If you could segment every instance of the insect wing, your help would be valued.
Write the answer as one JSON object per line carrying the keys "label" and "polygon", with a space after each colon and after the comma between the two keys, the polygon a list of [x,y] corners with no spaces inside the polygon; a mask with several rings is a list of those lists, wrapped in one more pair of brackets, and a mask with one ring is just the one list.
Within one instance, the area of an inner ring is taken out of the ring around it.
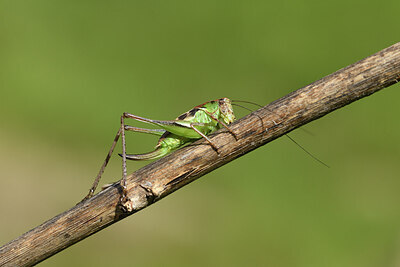
{"label": "insect wing", "polygon": [[195,139],[201,138],[201,137],[196,131],[191,128],[191,124],[193,124],[189,121],[179,120],[175,121],[171,121],[174,123],[170,124],[158,125],[167,131],[172,133],[176,135],[188,138]]}

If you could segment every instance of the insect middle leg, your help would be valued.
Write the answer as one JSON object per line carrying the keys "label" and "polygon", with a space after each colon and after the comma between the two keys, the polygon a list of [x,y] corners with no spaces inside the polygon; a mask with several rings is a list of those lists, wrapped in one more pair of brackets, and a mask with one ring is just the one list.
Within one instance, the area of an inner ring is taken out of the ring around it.
{"label": "insect middle leg", "polygon": [[[199,124],[193,123],[191,123],[190,125],[190,129],[191,128],[206,140],[213,148],[218,154],[219,152],[217,146],[204,134],[196,128],[194,126]],[[205,125],[203,124],[202,124],[200,125]]]}
{"label": "insect middle leg", "polygon": [[215,120],[217,122],[222,125],[226,130],[227,128],[227,131],[233,135],[236,141],[238,140],[238,138],[236,134],[237,133],[235,133],[229,128],[227,124],[215,117],[214,116],[213,114],[207,111],[204,112],[209,115],[211,119]]}

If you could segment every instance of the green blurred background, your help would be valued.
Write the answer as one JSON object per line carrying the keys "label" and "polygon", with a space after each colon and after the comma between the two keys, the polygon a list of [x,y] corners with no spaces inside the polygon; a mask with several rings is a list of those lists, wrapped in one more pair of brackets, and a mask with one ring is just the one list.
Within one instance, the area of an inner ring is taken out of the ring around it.
{"label": "green blurred background", "polygon": [[[154,119],[171,119],[198,104],[221,97],[253,101],[263,105],[391,45],[399,40],[399,1],[235,1],[33,1],[5,0],[0,2],[0,185],[0,245],[7,242],[75,204],[86,194],[111,144],[119,124],[119,117],[123,111]],[[291,136],[332,168],[326,168],[308,156],[286,138],[281,138],[207,175],[147,209],[96,234],[43,262],[40,266],[128,266],[400,266],[400,155],[398,114],[399,84],[352,104],[303,127],[308,131],[295,130]],[[128,152],[148,152],[155,146],[156,137],[130,133],[128,139]],[[101,183],[115,182],[120,176],[120,158],[114,157]],[[147,163],[129,162],[128,169],[132,172]],[[237,109],[239,117],[248,113]]]}

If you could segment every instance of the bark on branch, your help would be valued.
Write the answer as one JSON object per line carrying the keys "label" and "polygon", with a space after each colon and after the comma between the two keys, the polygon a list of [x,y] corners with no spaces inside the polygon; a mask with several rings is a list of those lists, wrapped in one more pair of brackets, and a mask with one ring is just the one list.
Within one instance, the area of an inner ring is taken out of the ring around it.
{"label": "bark on branch", "polygon": [[321,79],[282,98],[277,100],[239,120],[230,126],[233,131],[238,134],[239,140],[235,141],[234,137],[223,129],[210,137],[219,149],[219,155],[203,140],[199,140],[192,145],[179,150],[130,174],[128,181],[128,196],[131,200],[132,212],[128,213],[122,212],[117,205],[121,194],[117,183],[84,202],[79,204],[47,221],[0,248],[0,266],[28,266],[38,263],[77,242],[102,229],[148,206],[194,180],[219,167],[301,126],[326,114],[393,84],[400,80],[400,42],[373,55]]}

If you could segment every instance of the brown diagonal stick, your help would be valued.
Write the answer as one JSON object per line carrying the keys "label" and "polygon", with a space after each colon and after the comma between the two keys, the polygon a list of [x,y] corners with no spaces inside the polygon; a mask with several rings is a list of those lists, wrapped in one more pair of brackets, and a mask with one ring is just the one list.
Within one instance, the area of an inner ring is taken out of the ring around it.
{"label": "brown diagonal stick", "polygon": [[[131,213],[123,213],[118,207],[121,191],[117,183],[84,202],[79,204],[33,229],[0,248],[0,266],[23,266],[32,265],[49,257],[73,244],[168,195],[186,184],[219,167],[289,132],[294,129],[348,104],[398,82],[400,78],[400,42],[367,58],[345,68],[273,102],[267,106],[256,111],[256,116],[252,113],[229,126],[238,136],[238,141],[228,132],[224,129],[208,137],[218,146],[218,153],[203,139],[196,142],[138,170],[128,177],[127,189]],[[85,185],[75,190],[85,191]],[[71,199],[71,203],[75,203],[77,199]]]}

